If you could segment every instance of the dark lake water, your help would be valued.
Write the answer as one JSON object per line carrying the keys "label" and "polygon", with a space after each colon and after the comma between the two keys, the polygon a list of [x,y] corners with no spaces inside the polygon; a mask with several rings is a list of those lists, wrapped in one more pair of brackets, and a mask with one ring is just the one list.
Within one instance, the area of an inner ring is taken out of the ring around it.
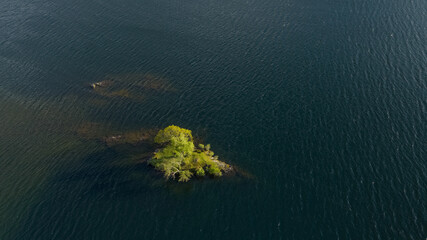
{"label": "dark lake water", "polygon": [[[160,0],[18,0],[2,0],[0,8],[0,240],[75,239],[335,239],[425,239],[427,235],[427,1],[423,0],[192,0],[182,1]],[[98,138],[112,133],[164,127],[172,123],[192,130],[194,135],[211,145],[220,158],[242,169],[249,176],[193,181],[183,184],[165,181],[145,165],[137,163],[135,149],[106,147]],[[89,84],[111,78],[121,84],[118,92],[100,93],[90,89]],[[147,76],[154,80],[149,87],[136,88]]]}

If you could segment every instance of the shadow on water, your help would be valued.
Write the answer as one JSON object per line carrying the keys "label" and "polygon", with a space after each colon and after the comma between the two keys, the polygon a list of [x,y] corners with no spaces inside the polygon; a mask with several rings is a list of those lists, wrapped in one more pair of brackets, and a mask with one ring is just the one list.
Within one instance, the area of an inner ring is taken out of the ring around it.
{"label": "shadow on water", "polygon": [[238,168],[235,174],[218,178],[209,178],[193,179],[188,183],[181,183],[171,180],[167,180],[163,177],[162,173],[155,170],[146,163],[151,158],[154,147],[147,143],[141,143],[137,145],[125,144],[120,144],[89,155],[83,159],[79,165],[68,169],[59,173],[53,180],[55,184],[59,184],[61,189],[71,189],[78,186],[79,191],[83,196],[88,195],[94,195],[98,198],[126,198],[149,192],[156,192],[162,189],[172,194],[184,194],[189,193],[194,189],[195,185],[217,183],[238,184],[253,182],[256,179],[252,175]]}
{"label": "shadow on water", "polygon": [[[115,131],[116,136],[124,136],[114,141],[108,141],[109,137],[105,137],[104,133],[99,135],[82,135],[81,139],[96,145],[101,145],[100,150],[90,153],[78,160],[66,165],[47,181],[46,187],[38,203],[34,205],[20,227],[16,239],[50,239],[57,224],[63,226],[59,235],[66,237],[67,231],[78,231],[71,233],[73,237],[89,234],[85,232],[85,221],[104,221],[98,217],[106,218],[110,221],[114,221],[109,212],[119,209],[125,209],[130,206],[138,205],[138,214],[144,214],[144,211],[162,211],[160,205],[152,210],[146,210],[158,205],[159,201],[168,204],[184,199],[190,198],[205,191],[204,189],[227,188],[237,185],[250,187],[253,183],[254,179],[241,174],[219,178],[194,179],[187,183],[179,183],[171,180],[167,181],[160,172],[156,171],[146,163],[151,156],[155,149],[141,129],[133,131]],[[81,222],[82,214],[90,216]],[[61,219],[57,218],[58,214],[62,214]],[[119,219],[124,217],[117,213]]]}

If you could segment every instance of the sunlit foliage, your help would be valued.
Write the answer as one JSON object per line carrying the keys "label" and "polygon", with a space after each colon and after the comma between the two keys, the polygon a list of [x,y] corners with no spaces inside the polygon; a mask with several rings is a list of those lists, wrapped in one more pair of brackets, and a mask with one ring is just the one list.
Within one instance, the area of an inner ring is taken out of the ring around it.
{"label": "sunlit foliage", "polygon": [[170,142],[172,137],[178,137],[182,135],[188,139],[188,141],[193,141],[191,130],[186,129],[173,125],[170,126],[160,131],[159,131],[154,140],[156,142],[154,143],[162,144]]}
{"label": "sunlit foliage", "polygon": [[231,167],[224,163],[219,161],[217,156],[210,150],[210,144],[205,145],[200,144],[196,148],[193,142],[193,138],[190,130],[182,128],[173,125],[159,131],[154,140],[156,144],[161,144],[162,148],[156,151],[153,158],[148,162],[158,170],[163,172],[166,179],[167,178],[178,179],[178,181],[183,182],[189,181],[194,175],[200,177],[207,175],[215,177],[223,176],[221,171],[226,169]]}

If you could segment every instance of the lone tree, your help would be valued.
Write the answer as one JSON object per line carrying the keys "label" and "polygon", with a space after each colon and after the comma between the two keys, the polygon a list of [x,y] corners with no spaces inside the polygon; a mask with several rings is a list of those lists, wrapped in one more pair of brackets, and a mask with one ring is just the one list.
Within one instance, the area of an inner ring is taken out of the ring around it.
{"label": "lone tree", "polygon": [[183,182],[189,181],[194,175],[201,177],[206,175],[214,177],[222,176],[222,172],[227,171],[232,168],[227,164],[218,160],[218,158],[210,149],[210,144],[205,145],[199,144],[197,149],[193,141],[193,137],[190,130],[171,125],[171,126],[159,131],[154,140],[156,144],[159,144],[162,148],[156,151],[148,163],[156,169],[163,172],[166,179],[173,179],[178,178],[178,181]]}

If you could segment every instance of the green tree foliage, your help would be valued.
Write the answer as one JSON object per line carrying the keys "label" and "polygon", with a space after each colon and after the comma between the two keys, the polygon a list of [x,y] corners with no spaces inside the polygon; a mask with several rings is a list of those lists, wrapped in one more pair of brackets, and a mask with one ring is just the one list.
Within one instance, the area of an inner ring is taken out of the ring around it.
{"label": "green tree foliage", "polygon": [[159,131],[154,140],[156,142],[154,143],[162,144],[170,142],[172,137],[178,137],[181,135],[182,135],[187,138],[188,138],[188,141],[193,141],[191,130],[186,129],[173,125],[171,125],[164,129]]}
{"label": "green tree foliage", "polygon": [[220,169],[218,165],[214,164],[208,165],[208,169],[207,167],[209,174],[210,174],[214,176],[221,176],[222,174]]}
{"label": "green tree foliage", "polygon": [[163,147],[155,152],[153,157],[149,162],[150,165],[154,166],[157,170],[162,171],[167,179],[171,178],[173,179],[178,178],[178,181],[183,182],[189,181],[194,174],[199,177],[203,177],[207,174],[211,176],[218,177],[222,175],[221,170],[225,170],[223,166],[229,167],[228,165],[219,161],[217,156],[214,156],[214,152],[210,150],[210,144],[205,145],[199,144],[197,149],[194,145],[192,135],[190,130],[182,128],[173,125],[159,131],[155,138],[155,143],[163,145]]}

